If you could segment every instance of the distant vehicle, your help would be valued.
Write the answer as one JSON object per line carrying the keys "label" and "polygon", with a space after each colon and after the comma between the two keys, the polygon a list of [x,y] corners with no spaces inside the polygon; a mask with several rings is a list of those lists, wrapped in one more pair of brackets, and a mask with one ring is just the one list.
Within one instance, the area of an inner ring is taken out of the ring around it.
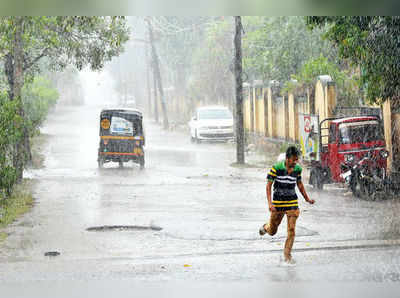
{"label": "distant vehicle", "polygon": [[139,164],[141,169],[143,169],[145,164],[144,148],[145,140],[143,125],[142,123],[143,117],[141,112],[135,109],[117,108],[115,109],[102,109],[100,116],[100,139],[98,153],[98,164],[99,168],[103,167],[104,163],[111,162],[118,162],[120,167],[122,167],[123,163],[131,160],[134,162]]}
{"label": "distant vehicle", "polygon": [[201,107],[196,110],[194,115],[189,123],[191,137],[191,141],[199,143],[204,140],[219,141],[226,141],[234,139],[233,117],[231,111],[227,107],[221,106],[204,106],[206,107]]}
{"label": "distant vehicle", "polygon": [[136,108],[136,101],[134,97],[133,96],[129,96],[125,102],[124,107],[127,108]]}

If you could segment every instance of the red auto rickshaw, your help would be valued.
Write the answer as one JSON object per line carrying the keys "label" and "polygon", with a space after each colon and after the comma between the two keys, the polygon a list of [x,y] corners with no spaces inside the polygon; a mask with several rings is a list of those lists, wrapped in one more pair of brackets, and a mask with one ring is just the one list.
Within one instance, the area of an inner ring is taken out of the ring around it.
{"label": "red auto rickshaw", "polygon": [[320,122],[319,127],[319,159],[312,160],[309,182],[315,188],[322,189],[324,184],[334,182],[345,182],[342,174],[344,165],[353,164],[368,154],[372,153],[377,156],[376,163],[384,173],[386,172],[387,164],[387,154],[382,123],[379,116],[352,116],[354,117],[328,118]]}

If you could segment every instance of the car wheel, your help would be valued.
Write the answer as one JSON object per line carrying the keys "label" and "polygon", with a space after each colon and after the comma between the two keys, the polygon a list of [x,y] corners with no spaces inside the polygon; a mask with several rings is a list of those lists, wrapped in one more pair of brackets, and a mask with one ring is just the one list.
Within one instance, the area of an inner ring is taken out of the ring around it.
{"label": "car wheel", "polygon": [[195,140],[197,144],[200,144],[201,142],[202,141],[198,138],[197,129],[195,132]]}

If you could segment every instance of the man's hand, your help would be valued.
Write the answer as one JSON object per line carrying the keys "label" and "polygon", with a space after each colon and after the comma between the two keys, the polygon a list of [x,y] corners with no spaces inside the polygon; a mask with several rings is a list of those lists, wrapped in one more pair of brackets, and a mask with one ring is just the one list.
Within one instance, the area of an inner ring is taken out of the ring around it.
{"label": "man's hand", "polygon": [[271,204],[270,203],[269,208],[270,212],[275,212],[276,210],[276,208]]}
{"label": "man's hand", "polygon": [[307,198],[307,199],[304,200],[310,204],[314,204],[315,202],[315,200]]}

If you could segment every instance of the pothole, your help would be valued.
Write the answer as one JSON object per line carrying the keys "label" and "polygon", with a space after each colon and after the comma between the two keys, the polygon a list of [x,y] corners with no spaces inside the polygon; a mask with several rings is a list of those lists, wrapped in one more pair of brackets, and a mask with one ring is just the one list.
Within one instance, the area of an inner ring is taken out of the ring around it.
{"label": "pothole", "polygon": [[161,231],[162,229],[161,227],[152,225],[153,226],[147,226],[127,225],[104,225],[106,226],[102,226],[90,227],[85,230],[90,231],[97,232],[116,231],[147,231],[145,230],[154,231]]}
{"label": "pothole", "polygon": [[56,251],[47,251],[49,252],[45,252],[44,255],[49,257],[53,257],[61,255],[60,254],[60,252]]}

